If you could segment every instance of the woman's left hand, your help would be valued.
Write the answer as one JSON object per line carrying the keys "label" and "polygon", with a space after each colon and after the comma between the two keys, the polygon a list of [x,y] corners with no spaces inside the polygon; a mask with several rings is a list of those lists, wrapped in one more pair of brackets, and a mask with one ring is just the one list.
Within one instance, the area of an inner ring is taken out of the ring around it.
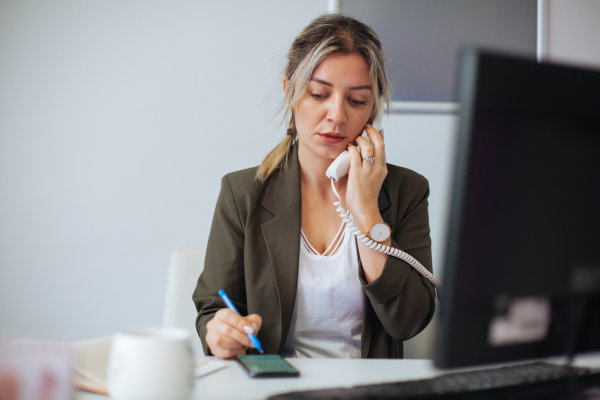
{"label": "woman's left hand", "polygon": [[[372,144],[363,136],[357,136],[356,141],[360,148],[360,153],[354,145],[349,145],[348,150],[350,154],[350,167],[346,192],[346,206],[353,216],[355,225],[363,232],[367,232],[375,222],[383,222],[378,207],[378,198],[384,180],[387,175],[385,148],[383,137],[383,130],[379,132],[368,124],[365,129]],[[373,162],[365,161],[368,157],[374,157]]]}

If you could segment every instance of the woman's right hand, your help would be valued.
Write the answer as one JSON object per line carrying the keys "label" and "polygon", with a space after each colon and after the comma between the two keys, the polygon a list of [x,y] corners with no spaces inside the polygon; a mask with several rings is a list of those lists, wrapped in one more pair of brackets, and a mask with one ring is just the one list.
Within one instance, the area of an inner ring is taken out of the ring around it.
{"label": "woman's right hand", "polygon": [[207,332],[205,339],[212,354],[220,358],[232,358],[238,355],[244,355],[247,349],[253,346],[247,335],[249,333],[257,334],[261,327],[262,323],[261,317],[257,314],[253,314],[243,317],[231,310],[225,308],[218,311],[212,319],[206,324]]}

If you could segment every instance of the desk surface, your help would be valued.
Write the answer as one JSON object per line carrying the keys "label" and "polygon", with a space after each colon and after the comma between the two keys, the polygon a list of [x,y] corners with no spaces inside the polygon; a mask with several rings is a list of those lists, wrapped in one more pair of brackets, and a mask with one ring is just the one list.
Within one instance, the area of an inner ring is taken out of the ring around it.
{"label": "desk surface", "polygon": [[[227,361],[227,367],[197,380],[192,399],[264,399],[271,395],[290,391],[349,386],[405,380],[429,378],[445,372],[434,368],[432,361],[428,360],[387,360],[383,359],[369,360],[325,359],[287,359],[291,364],[301,372],[300,378],[286,378],[254,379],[248,377],[243,369],[234,361]],[[582,356],[576,360],[575,365],[600,368],[600,354],[592,356]],[[108,398],[104,396],[78,391],[75,400],[98,400]],[[586,398],[600,399],[599,395]]]}

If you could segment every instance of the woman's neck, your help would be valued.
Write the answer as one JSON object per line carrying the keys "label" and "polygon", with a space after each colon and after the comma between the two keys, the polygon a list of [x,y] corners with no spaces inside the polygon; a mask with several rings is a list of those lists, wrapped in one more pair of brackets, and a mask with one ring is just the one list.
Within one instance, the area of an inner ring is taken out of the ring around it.
{"label": "woman's neck", "polygon": [[[333,161],[319,156],[303,146],[299,142],[298,153],[298,157],[300,166],[302,183],[320,191],[331,190],[331,183],[325,174],[327,169]],[[340,184],[345,183],[346,179],[340,180]]]}

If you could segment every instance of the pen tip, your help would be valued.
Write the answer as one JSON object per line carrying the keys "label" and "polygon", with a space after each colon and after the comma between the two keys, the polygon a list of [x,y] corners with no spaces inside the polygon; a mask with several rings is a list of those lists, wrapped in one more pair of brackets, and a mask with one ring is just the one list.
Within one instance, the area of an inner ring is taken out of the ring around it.
{"label": "pen tip", "polygon": [[263,354],[265,352],[262,350],[260,350],[260,353]]}

